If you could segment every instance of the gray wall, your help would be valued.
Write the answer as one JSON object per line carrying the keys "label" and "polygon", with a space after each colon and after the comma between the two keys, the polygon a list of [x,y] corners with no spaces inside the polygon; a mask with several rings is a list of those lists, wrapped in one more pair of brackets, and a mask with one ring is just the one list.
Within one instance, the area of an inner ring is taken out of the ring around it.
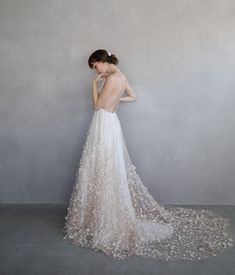
{"label": "gray wall", "polygon": [[231,0],[111,0],[88,1],[80,0],[20,0],[0,0],[0,131],[0,166],[1,172],[0,203],[67,203],[69,198],[86,135],[93,113],[91,97],[91,80],[95,74],[87,67],[87,59],[90,53],[99,48],[104,48],[116,54],[120,60],[120,68],[127,77],[132,85],[138,98],[135,103],[120,103],[118,114],[130,155],[144,184],[158,201],[165,204],[235,204],[235,198],[235,104],[235,2]]}

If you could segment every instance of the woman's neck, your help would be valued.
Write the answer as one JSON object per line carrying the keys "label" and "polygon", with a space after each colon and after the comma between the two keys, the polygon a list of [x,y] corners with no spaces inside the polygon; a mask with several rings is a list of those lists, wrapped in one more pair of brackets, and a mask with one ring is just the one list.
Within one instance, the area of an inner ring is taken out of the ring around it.
{"label": "woman's neck", "polygon": [[120,71],[118,67],[116,65],[112,64],[111,63],[107,71],[108,73],[112,74]]}

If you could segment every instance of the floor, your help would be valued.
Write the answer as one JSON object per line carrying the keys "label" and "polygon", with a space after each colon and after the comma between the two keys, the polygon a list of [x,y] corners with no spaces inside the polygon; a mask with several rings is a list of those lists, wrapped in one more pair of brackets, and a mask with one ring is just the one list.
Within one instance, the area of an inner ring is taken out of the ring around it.
{"label": "floor", "polygon": [[[62,240],[64,219],[66,212],[66,205],[44,204],[0,204],[0,275],[7,275],[20,274],[29,275],[60,275],[64,274],[69,275],[90,275],[94,274],[99,275],[132,274],[137,275],[141,274],[182,275],[202,275],[207,274],[230,275],[235,274],[235,248],[233,247],[228,251],[215,257],[210,258],[205,261],[185,262],[166,262],[153,259],[145,259],[135,256],[131,257],[124,261],[115,260],[100,252],[93,251],[89,249],[74,246],[67,240]],[[208,206],[184,205],[184,207],[190,207],[210,209],[231,219],[232,229],[235,236],[235,206]]]}

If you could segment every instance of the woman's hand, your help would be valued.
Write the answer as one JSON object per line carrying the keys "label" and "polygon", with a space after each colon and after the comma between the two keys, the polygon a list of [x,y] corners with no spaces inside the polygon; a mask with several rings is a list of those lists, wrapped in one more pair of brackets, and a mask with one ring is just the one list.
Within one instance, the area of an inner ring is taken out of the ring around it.
{"label": "woman's hand", "polygon": [[106,77],[110,74],[104,73],[100,73],[102,74],[98,74],[93,80],[93,82],[96,82],[102,79],[108,78]]}
{"label": "woman's hand", "polygon": [[98,74],[93,80],[93,82],[96,82],[104,78],[102,73],[100,74]]}

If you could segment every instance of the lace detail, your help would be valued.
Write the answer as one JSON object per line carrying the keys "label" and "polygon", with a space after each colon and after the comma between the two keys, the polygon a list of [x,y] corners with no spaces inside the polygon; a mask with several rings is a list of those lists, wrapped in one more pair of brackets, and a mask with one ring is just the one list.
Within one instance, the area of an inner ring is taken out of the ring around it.
{"label": "lace detail", "polygon": [[209,210],[202,210],[178,207],[165,207],[156,201],[142,182],[136,171],[136,167],[132,163],[125,142],[119,119],[116,113],[111,113],[101,109],[94,113],[87,135],[72,191],[65,219],[64,231],[65,235],[62,239],[69,239],[73,244],[104,252],[106,255],[122,260],[132,255],[165,260],[200,260],[217,255],[233,245],[234,241],[231,236],[229,219],[221,216]]}

